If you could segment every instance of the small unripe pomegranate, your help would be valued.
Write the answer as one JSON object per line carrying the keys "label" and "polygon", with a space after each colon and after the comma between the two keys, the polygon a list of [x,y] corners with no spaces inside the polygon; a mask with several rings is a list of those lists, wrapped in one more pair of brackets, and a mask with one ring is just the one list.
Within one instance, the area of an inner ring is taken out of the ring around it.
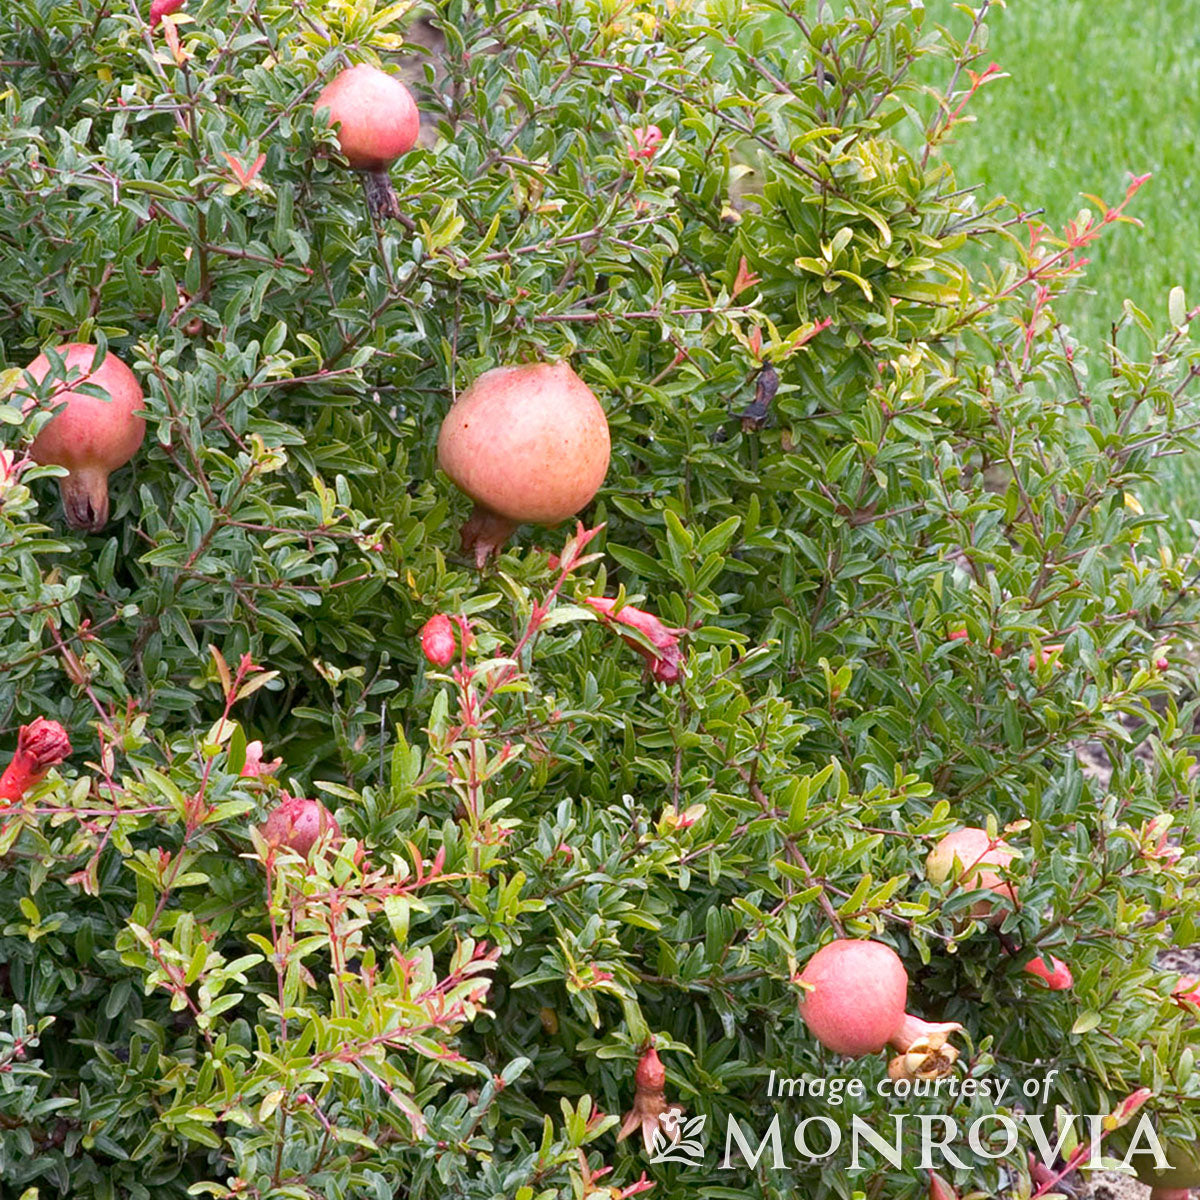
{"label": "small unripe pomegranate", "polygon": [[909,1077],[946,1074],[958,1053],[945,1043],[948,1034],[963,1028],[957,1023],[929,1023],[906,1012],[908,977],[902,961],[892,948],[871,940],[839,939],[821,948],[810,959],[798,977],[802,988],[799,1003],[801,1016],[816,1039],[833,1052],[856,1057],[873,1054],[890,1045],[901,1053],[888,1072]]}
{"label": "small unripe pomegranate", "polygon": [[318,110],[328,107],[330,121],[339,125],[337,134],[340,150],[352,169],[367,174],[369,204],[377,216],[400,217],[399,203],[386,173],[392,163],[415,146],[418,140],[420,120],[417,105],[409,89],[397,78],[368,64],[359,64],[340,73],[321,92],[314,107]]}
{"label": "small unripe pomegranate", "polygon": [[442,667],[448,666],[455,658],[457,649],[452,620],[445,614],[438,613],[428,619],[421,631],[420,637],[422,650],[426,658],[432,665]]}
{"label": "small unripe pomegranate", "polygon": [[1073,976],[1068,965],[1056,957],[1051,956],[1052,966],[1047,966],[1040,953],[1024,965],[1023,970],[1041,980],[1049,990],[1068,990],[1073,987]]}
{"label": "small unripe pomegranate", "polygon": [[[68,524],[74,528],[97,533],[107,522],[109,514],[108,476],[129,461],[143,442],[146,422],[136,414],[143,406],[144,393],[132,371],[114,354],[108,353],[94,372],[90,370],[96,347],[88,344],[70,343],[57,347],[57,354],[65,361],[68,377],[75,370],[78,374],[54,393],[51,402],[59,410],[34,440],[30,453],[38,463],[64,466],[70,473],[58,481]],[[26,370],[40,384],[52,370],[48,357],[40,354]],[[109,401],[71,389],[85,382],[108,391]]]}
{"label": "small unripe pomegranate", "polygon": [[521,523],[554,525],[577,513],[591,501],[603,482],[611,456],[607,418],[596,397],[566,362],[493,368],[480,376],[456,401],[441,426],[438,443],[439,464],[456,485],[476,502],[474,512],[462,530],[464,550],[473,551],[481,568]]}
{"label": "small unripe pomegranate", "polygon": [[341,838],[341,830],[335,818],[319,800],[285,795],[281,803],[270,812],[260,828],[260,832],[269,845],[286,847],[307,858],[319,840],[328,834],[332,843]]}
{"label": "small unripe pomegranate", "polygon": [[[1006,868],[1017,855],[1004,841],[992,839],[984,828],[966,827],[945,835],[926,858],[926,875],[934,884],[942,884],[949,880],[956,886],[968,890],[987,889],[1016,903],[1017,895],[1013,885],[1004,881],[992,867]],[[970,915],[981,918],[1002,916],[996,905],[984,900],[972,906]]]}

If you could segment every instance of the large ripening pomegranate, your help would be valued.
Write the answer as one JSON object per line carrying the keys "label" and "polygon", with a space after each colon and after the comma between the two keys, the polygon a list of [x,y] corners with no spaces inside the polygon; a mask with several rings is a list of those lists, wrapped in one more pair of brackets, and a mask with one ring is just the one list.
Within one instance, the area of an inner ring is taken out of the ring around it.
{"label": "large ripening pomegranate", "polygon": [[[33,442],[30,454],[37,462],[65,467],[70,473],[58,481],[68,524],[77,529],[96,532],[103,528],[109,517],[108,479],[111,472],[126,464],[141,446],[145,432],[145,421],[135,414],[143,407],[144,394],[132,370],[109,351],[94,372],[90,369],[97,347],[82,342],[60,345],[55,352],[66,362],[68,382],[56,385],[50,402],[58,411]],[[43,353],[26,370],[40,384],[51,371],[51,361]],[[75,389],[84,382],[107,391],[108,401]]]}
{"label": "large ripening pomegranate", "polygon": [[901,958],[890,947],[875,941],[845,938],[826,944],[809,959],[799,976],[802,989],[799,1002],[800,1014],[814,1037],[834,1053],[857,1057],[879,1052],[888,1044],[901,1053],[888,1070],[897,1075],[938,1075],[949,1069],[958,1053],[946,1044],[947,1035],[962,1028],[956,1023],[929,1023],[905,1011],[909,979]]}
{"label": "large ripening pomegranate", "polygon": [[456,485],[476,502],[474,512],[462,530],[464,550],[473,551],[480,567],[499,549],[520,523],[555,525],[585,508],[602,485],[611,456],[607,417],[593,393],[566,362],[500,367],[485,372],[458,398],[443,422],[438,439],[439,464]]}
{"label": "large ripening pomegranate", "polygon": [[387,174],[392,163],[415,146],[418,140],[420,120],[416,102],[405,84],[395,77],[368,64],[359,64],[340,73],[321,91],[314,109],[328,108],[330,122],[336,124],[340,150],[352,169],[366,174],[370,207],[377,216],[400,217],[399,203]]}

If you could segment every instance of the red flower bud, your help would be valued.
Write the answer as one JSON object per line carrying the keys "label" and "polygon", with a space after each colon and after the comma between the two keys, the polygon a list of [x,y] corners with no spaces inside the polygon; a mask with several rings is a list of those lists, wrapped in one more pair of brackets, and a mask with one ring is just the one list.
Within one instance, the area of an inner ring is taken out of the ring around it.
{"label": "red flower bud", "polygon": [[940,1175],[931,1171],[930,1173],[929,1200],[958,1200],[958,1195],[952,1185]]}
{"label": "red flower bud", "polygon": [[70,755],[72,749],[68,734],[61,724],[56,721],[38,717],[30,725],[21,727],[18,738],[18,753],[28,756],[33,770],[44,773]]}
{"label": "red flower bud", "polygon": [[423,652],[430,663],[440,667],[448,666],[454,659],[457,651],[453,623],[447,615],[439,613],[429,619],[422,628],[420,638]]}
{"label": "red flower bud", "polygon": [[20,727],[16,752],[0,779],[0,801],[12,803],[21,800],[28,790],[42,780],[51,767],[61,762],[70,754],[72,749],[67,732],[59,722],[38,717],[29,725]]}

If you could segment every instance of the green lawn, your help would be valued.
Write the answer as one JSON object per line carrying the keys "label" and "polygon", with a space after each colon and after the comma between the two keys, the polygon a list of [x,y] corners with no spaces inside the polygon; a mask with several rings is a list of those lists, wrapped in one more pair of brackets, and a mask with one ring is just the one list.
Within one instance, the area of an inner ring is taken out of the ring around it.
{"label": "green lawn", "polygon": [[[1008,8],[992,7],[988,49],[977,70],[995,60],[1010,77],[985,86],[972,104],[978,122],[961,130],[957,144],[946,151],[961,183],[983,182],[985,193],[1002,194],[1023,208],[1045,207],[1044,220],[1058,229],[1085,203],[1083,192],[1114,202],[1122,197],[1130,172],[1154,173],[1129,210],[1145,227],[1120,226],[1091,247],[1087,289],[1059,306],[1059,313],[1089,346],[1098,348],[1127,297],[1159,323],[1165,321],[1167,295],[1172,285],[1184,285],[1189,306],[1200,303],[1200,272],[1195,205],[1200,199],[1200,164],[1197,160],[1197,128],[1200,123],[1200,7],[1195,0],[1014,0]],[[1182,457],[1164,464],[1158,494],[1145,500],[1165,504],[1181,533],[1185,517],[1200,518],[1200,461]],[[944,0],[933,0],[928,15],[962,33],[967,18]]]}
{"label": "green lawn", "polygon": [[[1196,254],[1194,204],[1198,197],[1197,126],[1200,118],[1200,10],[1194,0],[1046,0],[1015,0],[1007,10],[993,5],[986,61],[996,61],[1010,77],[986,86],[973,102],[977,123],[964,129],[949,155],[962,181],[983,181],[986,191],[1005,195],[1024,208],[1045,207],[1045,221],[1059,228],[1083,204],[1082,193],[1093,193],[1115,202],[1123,193],[1130,172],[1153,172],[1153,179],[1140,193],[1131,212],[1144,222],[1144,228],[1122,227],[1093,247],[1089,284],[1093,294],[1076,297],[1062,313],[1089,343],[1101,339],[1126,296],[1157,319],[1165,316],[1167,292],[1177,283],[1185,286],[1190,304],[1200,300],[1200,255]],[[935,0],[929,16],[944,19],[951,5]],[[966,18],[954,14],[956,30]]]}

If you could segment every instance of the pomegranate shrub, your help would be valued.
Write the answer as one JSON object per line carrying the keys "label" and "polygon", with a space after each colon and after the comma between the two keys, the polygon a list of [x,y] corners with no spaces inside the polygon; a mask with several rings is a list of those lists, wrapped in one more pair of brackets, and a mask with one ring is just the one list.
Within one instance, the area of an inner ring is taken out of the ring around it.
{"label": "pomegranate shrub", "polygon": [[[1147,507],[1160,460],[1192,450],[1200,356],[1185,295],[1118,313],[1111,345],[1078,345],[1059,310],[1098,237],[1136,244],[1141,163],[1114,164],[1081,214],[993,204],[953,170],[978,88],[1006,86],[963,13],[937,32],[907,0],[709,4],[435,0],[420,16],[395,5],[190,0],[186,5],[9,5],[0,40],[0,766],[12,763],[0,830],[0,1193],[78,1198],[620,1196],[930,1194],[918,1155],[829,1161],[718,1165],[731,1118],[757,1146],[771,1122],[827,1113],[891,1126],[882,1080],[989,1082],[902,1109],[971,1120],[1014,1113],[1151,1113],[1182,1173],[1197,1126],[1199,1011],[1162,951],[1198,941],[1194,549]],[[146,432],[103,463],[108,512],[58,497],[109,390],[27,366],[70,344],[103,349],[134,376]],[[1048,1192],[1061,1165],[1030,1163],[1025,1143],[986,1159],[959,1142],[938,1183],[959,1195]],[[420,123],[356,102],[353,131],[320,118],[325,87],[364,65],[411,89]],[[777,1079],[859,1081],[840,1111],[767,1093]],[[40,453],[59,383],[88,398],[61,456]],[[700,1155],[689,1167],[647,1162],[657,1126]],[[1051,1064],[1058,1075],[1035,1103],[1018,1092]]]}

